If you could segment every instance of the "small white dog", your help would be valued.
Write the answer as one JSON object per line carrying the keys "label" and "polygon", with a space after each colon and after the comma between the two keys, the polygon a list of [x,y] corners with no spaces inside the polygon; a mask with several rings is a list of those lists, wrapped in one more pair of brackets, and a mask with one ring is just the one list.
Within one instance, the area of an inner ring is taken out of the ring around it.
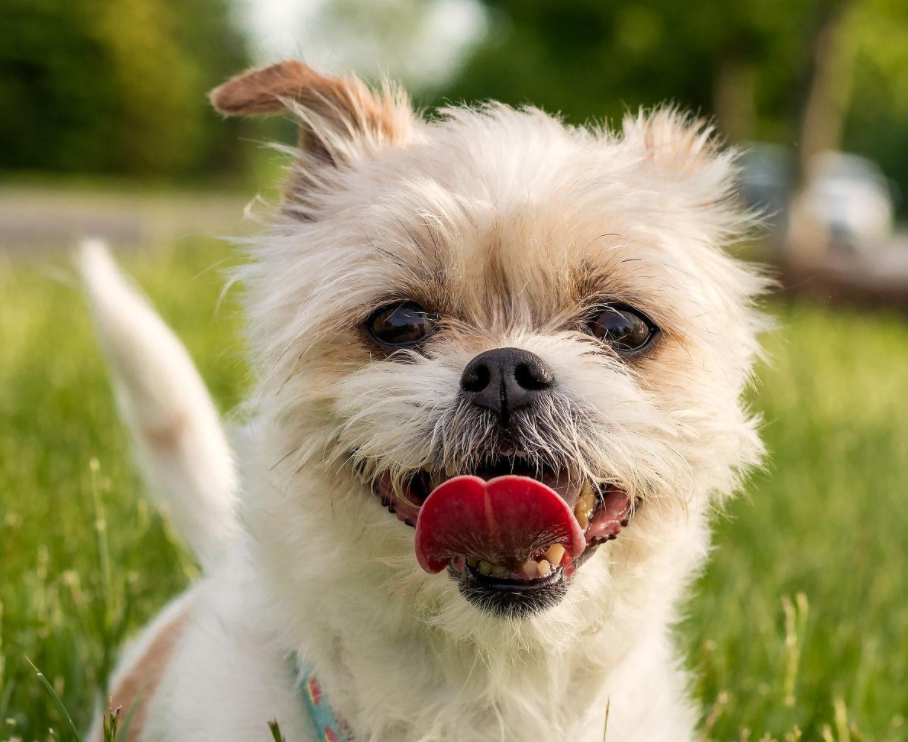
{"label": "small white dog", "polygon": [[280,214],[267,234],[252,241],[239,278],[245,286],[255,392],[248,401],[249,423],[234,439],[238,467],[204,386],[180,344],[98,248],[86,249],[82,261],[95,313],[115,370],[118,399],[133,432],[146,474],[204,567],[205,576],[166,609],[128,650],[110,686],[114,704],[134,709],[129,740],[244,742],[272,740],[269,721],[276,719],[287,741],[460,742],[545,740],[675,742],[694,739],[698,715],[670,635],[679,600],[708,553],[710,511],[761,457],[755,423],[742,403],[764,321],[753,305],[764,279],[722,251],[750,222],[732,199],[733,156],[716,150],[704,128],[668,109],[626,119],[621,133],[567,126],[536,109],[451,108],[429,122],[418,117],[398,89],[372,90],[356,79],[325,77],[291,60],[241,75],[213,92],[212,101],[224,115],[293,112],[301,123],[301,136]]}

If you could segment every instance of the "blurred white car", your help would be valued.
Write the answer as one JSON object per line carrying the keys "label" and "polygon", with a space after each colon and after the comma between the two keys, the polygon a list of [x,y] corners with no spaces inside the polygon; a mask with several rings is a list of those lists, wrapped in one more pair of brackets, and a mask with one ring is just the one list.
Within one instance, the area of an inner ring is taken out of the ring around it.
{"label": "blurred white car", "polygon": [[878,166],[870,160],[856,155],[837,152],[823,152],[811,162],[808,186],[805,193],[805,205],[812,217],[829,231],[831,242],[835,245],[860,249],[883,245],[893,236],[893,200],[887,180]]}
{"label": "blurred white car", "polygon": [[[893,235],[894,200],[892,191],[886,177],[874,162],[858,155],[838,152],[824,152],[811,162],[808,184],[804,194],[804,205],[808,212],[827,233],[833,247],[864,251],[885,244]],[[787,232],[789,203],[794,182],[794,156],[790,149],[777,145],[754,143],[747,147],[741,161],[742,168],[741,181],[743,193],[748,204],[762,211],[771,230],[781,237]]]}

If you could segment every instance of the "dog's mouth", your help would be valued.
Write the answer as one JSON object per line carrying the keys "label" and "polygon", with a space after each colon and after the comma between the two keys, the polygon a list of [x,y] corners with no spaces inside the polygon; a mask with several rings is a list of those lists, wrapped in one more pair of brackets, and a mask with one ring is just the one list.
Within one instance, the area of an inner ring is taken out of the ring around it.
{"label": "dog's mouth", "polygon": [[416,558],[424,569],[432,574],[446,569],[451,578],[457,581],[465,598],[478,607],[500,615],[523,616],[556,604],[565,594],[571,577],[602,543],[616,538],[630,522],[639,503],[616,485],[594,483],[566,468],[559,470],[541,466],[520,455],[502,456],[469,472],[419,470],[396,485],[388,472],[378,478],[375,489],[383,504],[403,522],[416,528]]}

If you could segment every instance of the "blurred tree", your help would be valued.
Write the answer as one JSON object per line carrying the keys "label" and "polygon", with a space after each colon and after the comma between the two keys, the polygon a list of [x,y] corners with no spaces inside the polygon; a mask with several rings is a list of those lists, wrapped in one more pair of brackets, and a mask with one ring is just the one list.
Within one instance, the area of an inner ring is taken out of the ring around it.
{"label": "blurred tree", "polygon": [[846,148],[875,157],[887,173],[908,188],[908,0],[739,0],[733,4],[703,0],[648,0],[632,3],[610,3],[599,0],[562,0],[556,4],[537,0],[481,0],[490,12],[490,30],[452,85],[444,87],[446,96],[455,100],[499,99],[514,104],[530,102],[564,114],[569,121],[620,117],[626,111],[668,100],[700,113],[715,116],[721,130],[731,141],[768,140],[803,148],[805,157],[821,148]]}
{"label": "blurred tree", "polygon": [[205,92],[248,62],[245,41],[231,22],[229,0],[2,0],[0,12],[0,168],[105,173],[179,175],[237,165],[225,144],[231,138],[226,128],[208,108]]}
{"label": "blurred tree", "polygon": [[901,192],[901,209],[903,214],[908,213],[908,108],[908,0],[864,0],[855,11],[853,19],[855,37],[852,94],[852,103],[847,112],[844,138],[848,147],[877,161],[890,178],[895,180]]}
{"label": "blurred tree", "polygon": [[483,0],[492,12],[493,29],[466,67],[459,81],[451,88],[455,96],[469,99],[494,97],[517,103],[525,98],[565,113],[572,121],[621,115],[625,110],[669,99],[706,114],[718,114],[726,131],[736,139],[758,136],[790,137],[790,115],[807,35],[814,11],[825,0],[789,0],[785,3],[748,0],[728,4],[694,0],[682,4],[666,0],[648,0],[636,3],[604,3],[597,0],[564,0],[556,4],[530,0]]}
{"label": "blurred tree", "polygon": [[800,136],[798,164],[796,171],[798,181],[803,181],[810,162],[819,153],[826,150],[839,150],[842,146],[845,119],[851,98],[853,72],[854,46],[849,35],[849,15],[858,0],[829,0],[816,10],[813,33],[806,39],[807,60],[802,73],[797,120],[797,130]]}

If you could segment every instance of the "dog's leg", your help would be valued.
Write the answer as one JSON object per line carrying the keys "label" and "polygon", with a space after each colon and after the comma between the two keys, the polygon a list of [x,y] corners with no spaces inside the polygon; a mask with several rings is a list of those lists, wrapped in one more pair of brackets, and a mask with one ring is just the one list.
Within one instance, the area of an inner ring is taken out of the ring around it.
{"label": "dog's leg", "polygon": [[110,684],[110,694],[97,710],[87,740],[91,742],[103,742],[102,725],[104,714],[108,708],[120,710],[121,720],[129,719],[129,741],[141,739],[147,716],[149,703],[153,698],[166,668],[172,657],[189,617],[190,603],[193,596],[189,593],[176,600],[169,606],[128,647]]}

